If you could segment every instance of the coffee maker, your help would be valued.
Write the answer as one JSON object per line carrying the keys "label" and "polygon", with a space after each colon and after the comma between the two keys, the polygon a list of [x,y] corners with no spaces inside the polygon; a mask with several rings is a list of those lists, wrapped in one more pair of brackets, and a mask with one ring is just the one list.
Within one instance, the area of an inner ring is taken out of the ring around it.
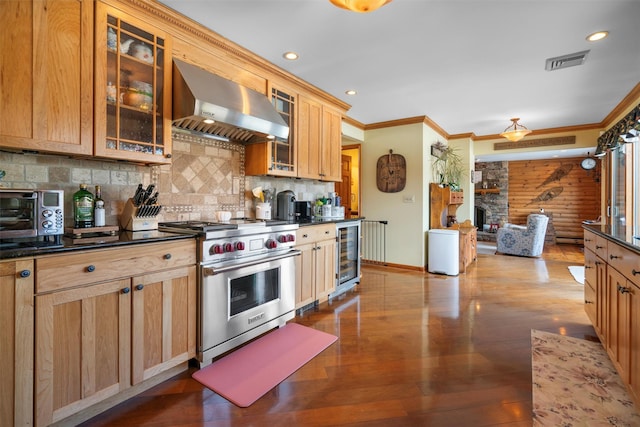
{"label": "coffee maker", "polygon": [[293,192],[289,190],[285,190],[277,194],[277,205],[276,218],[282,220],[291,221],[295,221],[295,196]]}

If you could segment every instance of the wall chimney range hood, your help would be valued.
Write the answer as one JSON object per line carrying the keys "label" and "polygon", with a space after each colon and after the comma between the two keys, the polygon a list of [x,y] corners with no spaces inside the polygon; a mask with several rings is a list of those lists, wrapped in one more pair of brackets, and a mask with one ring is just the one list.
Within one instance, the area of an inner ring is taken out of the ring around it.
{"label": "wall chimney range hood", "polygon": [[212,135],[233,141],[248,143],[263,141],[270,135],[285,139],[289,136],[289,127],[266,96],[256,91],[252,90],[193,65],[173,59],[173,126],[191,132]]}

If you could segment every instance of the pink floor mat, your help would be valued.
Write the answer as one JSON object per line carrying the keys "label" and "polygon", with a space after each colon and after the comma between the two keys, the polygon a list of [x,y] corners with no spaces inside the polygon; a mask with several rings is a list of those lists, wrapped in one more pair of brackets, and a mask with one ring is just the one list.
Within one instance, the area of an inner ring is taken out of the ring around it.
{"label": "pink floor mat", "polygon": [[336,336],[294,323],[291,323],[271,332],[194,373],[192,377],[196,380],[233,403],[240,407],[248,407],[265,394],[337,340]]}

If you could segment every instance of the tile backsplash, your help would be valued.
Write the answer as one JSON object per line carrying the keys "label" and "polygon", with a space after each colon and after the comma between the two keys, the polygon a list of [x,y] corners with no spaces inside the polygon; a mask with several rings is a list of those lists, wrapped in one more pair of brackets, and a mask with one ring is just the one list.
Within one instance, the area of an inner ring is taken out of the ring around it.
{"label": "tile backsplash", "polygon": [[0,170],[7,172],[0,182],[0,186],[15,188],[61,189],[65,191],[65,226],[72,226],[72,197],[82,183],[86,183],[93,193],[96,185],[100,185],[106,204],[106,225],[115,225],[127,199],[131,198],[140,182],[144,185],[155,184],[160,194],[159,204],[164,205],[159,220],[214,220],[216,211],[229,210],[237,217],[255,217],[255,209],[251,189],[260,186],[280,191],[292,189],[298,200],[310,200],[334,190],[334,184],[301,179],[245,176],[244,169],[245,145],[188,134],[173,132],[172,164],[163,166],[146,166],[129,163],[86,159],[75,159],[64,156],[0,151]]}

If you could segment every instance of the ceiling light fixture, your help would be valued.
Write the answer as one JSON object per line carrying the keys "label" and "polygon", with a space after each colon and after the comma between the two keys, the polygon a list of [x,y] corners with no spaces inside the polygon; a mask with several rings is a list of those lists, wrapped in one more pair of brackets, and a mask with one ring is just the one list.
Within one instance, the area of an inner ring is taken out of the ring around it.
{"label": "ceiling light fixture", "polygon": [[530,133],[533,132],[524,126],[518,123],[519,118],[511,118],[512,125],[508,126],[503,133],[499,135],[503,137],[509,140],[509,141],[516,142],[520,140]]}
{"label": "ceiling light fixture", "polygon": [[346,94],[352,96],[352,95],[356,95],[358,93],[354,90],[349,90],[345,91]]}
{"label": "ceiling light fixture", "polygon": [[285,52],[283,55],[284,58],[288,60],[297,60],[299,57],[297,53],[290,51],[289,52]]}
{"label": "ceiling light fixture", "polygon": [[333,4],[338,7],[348,10],[361,13],[371,12],[391,2],[393,0],[328,0]]}
{"label": "ceiling light fixture", "polygon": [[599,31],[591,34],[586,37],[586,40],[590,42],[598,41],[603,39],[607,37],[609,33],[607,32],[609,31]]}

